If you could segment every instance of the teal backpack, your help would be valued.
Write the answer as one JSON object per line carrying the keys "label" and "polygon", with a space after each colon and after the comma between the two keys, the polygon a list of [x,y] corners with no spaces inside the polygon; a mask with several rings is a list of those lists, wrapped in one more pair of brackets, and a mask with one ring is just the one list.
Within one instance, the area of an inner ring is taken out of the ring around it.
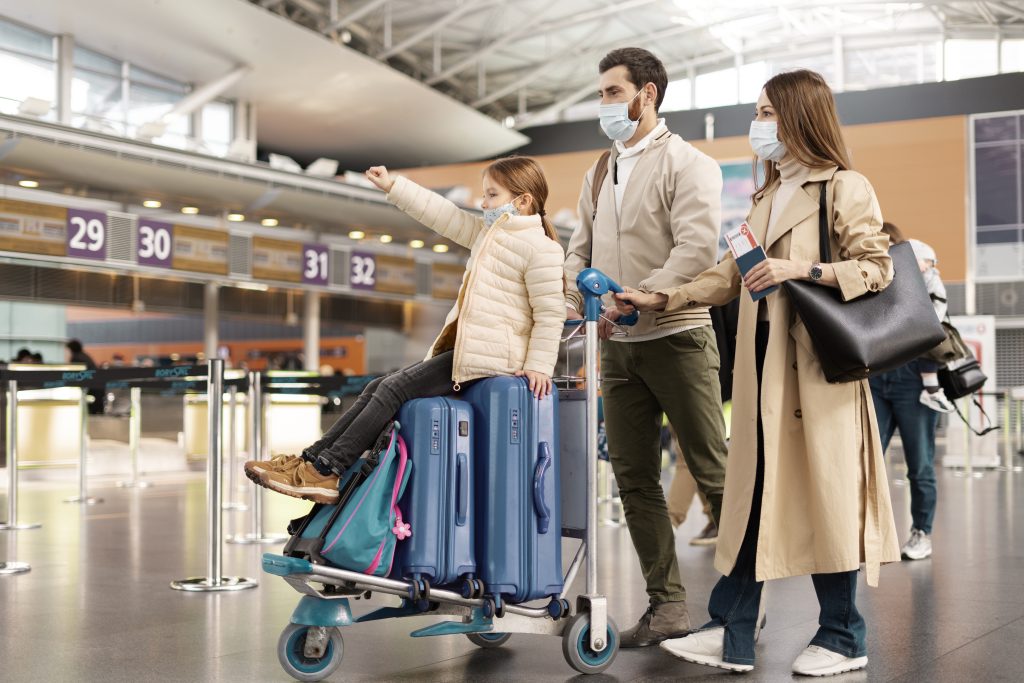
{"label": "teal backpack", "polygon": [[316,506],[296,536],[319,547],[311,560],[321,559],[336,567],[375,576],[386,576],[390,573],[397,543],[413,534],[410,525],[404,520],[398,504],[411,475],[412,464],[405,444],[396,428],[391,428],[386,450],[371,455],[369,461],[360,460],[348,470],[338,486],[342,493],[339,505]]}

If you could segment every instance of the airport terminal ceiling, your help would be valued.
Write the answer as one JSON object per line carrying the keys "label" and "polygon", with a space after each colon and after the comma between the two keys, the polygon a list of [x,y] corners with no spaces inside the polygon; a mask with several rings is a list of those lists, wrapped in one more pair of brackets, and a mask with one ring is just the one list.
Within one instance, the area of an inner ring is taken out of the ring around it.
{"label": "airport terminal ceiling", "polygon": [[[574,107],[581,107],[580,117],[596,118],[595,78],[597,61],[610,49],[632,44],[647,47],[664,59],[672,81],[712,80],[725,69],[737,68],[741,90],[745,79],[760,85],[770,73],[800,65],[820,69],[838,91],[934,80],[935,62],[959,62],[934,53],[933,45],[945,41],[985,39],[1011,40],[1024,38],[1024,2],[910,2],[781,0],[767,3],[755,0],[437,0],[426,3],[419,0],[250,0],[259,5],[388,64],[518,130],[572,116]],[[683,88],[669,89],[670,106],[703,108]],[[843,65],[836,74],[831,64],[837,61]]]}

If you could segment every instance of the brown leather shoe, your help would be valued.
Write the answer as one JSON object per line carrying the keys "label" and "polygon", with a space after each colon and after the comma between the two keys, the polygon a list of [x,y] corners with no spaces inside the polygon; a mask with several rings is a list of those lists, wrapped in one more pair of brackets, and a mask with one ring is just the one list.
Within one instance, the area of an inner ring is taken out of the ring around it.
{"label": "brown leather shoe", "polygon": [[247,461],[244,465],[244,470],[247,477],[255,483],[261,485],[265,485],[259,476],[268,471],[290,471],[300,465],[304,461],[300,456],[290,455],[278,455],[267,461],[256,461],[258,460]]}
{"label": "brown leather shoe", "polygon": [[323,504],[336,504],[340,498],[338,489],[339,477],[333,474],[323,475],[310,463],[301,459],[299,466],[287,471],[266,470],[260,476],[264,486],[282,494]]}
{"label": "brown leather shoe", "polygon": [[654,646],[668,639],[686,636],[692,631],[685,601],[672,601],[674,602],[651,603],[647,610],[636,625],[630,629],[620,633],[620,648],[637,648]]}

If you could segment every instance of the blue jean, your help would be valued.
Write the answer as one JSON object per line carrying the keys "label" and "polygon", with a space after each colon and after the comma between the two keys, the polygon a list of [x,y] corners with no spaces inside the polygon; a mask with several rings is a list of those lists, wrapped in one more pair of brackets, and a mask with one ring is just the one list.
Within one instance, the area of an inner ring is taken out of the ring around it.
{"label": "blue jean", "polygon": [[883,450],[887,449],[893,435],[898,427],[902,441],[910,485],[912,526],[926,533],[931,533],[937,500],[936,480],[934,466],[936,430],[940,414],[920,403],[920,395],[923,389],[920,373],[922,369],[917,360],[904,366],[871,378],[870,383]]}
{"label": "blue jean", "polygon": [[[735,664],[754,664],[754,636],[760,600],[764,582],[756,581],[755,567],[764,480],[764,454],[762,421],[758,413],[758,444],[754,491],[745,534],[732,572],[719,580],[712,592],[709,603],[710,621],[703,628],[725,627],[723,660]],[[848,657],[858,657],[866,655],[866,624],[855,605],[857,578],[857,571],[811,575],[820,608],[819,628],[811,643]],[[756,335],[756,364],[759,386],[769,330],[767,322],[759,322]]]}

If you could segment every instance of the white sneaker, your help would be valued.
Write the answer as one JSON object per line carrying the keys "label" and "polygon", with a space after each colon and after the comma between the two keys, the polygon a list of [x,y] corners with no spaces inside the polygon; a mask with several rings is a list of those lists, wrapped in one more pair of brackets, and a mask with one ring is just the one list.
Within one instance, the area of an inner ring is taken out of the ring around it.
{"label": "white sneaker", "polygon": [[919,398],[920,403],[932,410],[941,413],[950,413],[954,412],[955,408],[953,404],[946,396],[941,388],[934,392],[930,392],[926,389],[923,390]]}
{"label": "white sneaker", "polygon": [[678,658],[691,662],[735,672],[748,672],[754,669],[754,665],[728,663],[723,660],[724,646],[724,626],[696,632],[684,637],[666,640],[660,644],[660,648]]}
{"label": "white sneaker", "polygon": [[911,537],[901,550],[901,554],[904,559],[911,560],[918,560],[927,558],[932,555],[932,543],[928,534],[918,529],[911,529]]}
{"label": "white sneaker", "polygon": [[810,645],[801,653],[793,663],[792,670],[794,674],[819,677],[824,676],[830,676],[861,669],[867,666],[868,660],[867,656],[851,658],[818,646]]}

